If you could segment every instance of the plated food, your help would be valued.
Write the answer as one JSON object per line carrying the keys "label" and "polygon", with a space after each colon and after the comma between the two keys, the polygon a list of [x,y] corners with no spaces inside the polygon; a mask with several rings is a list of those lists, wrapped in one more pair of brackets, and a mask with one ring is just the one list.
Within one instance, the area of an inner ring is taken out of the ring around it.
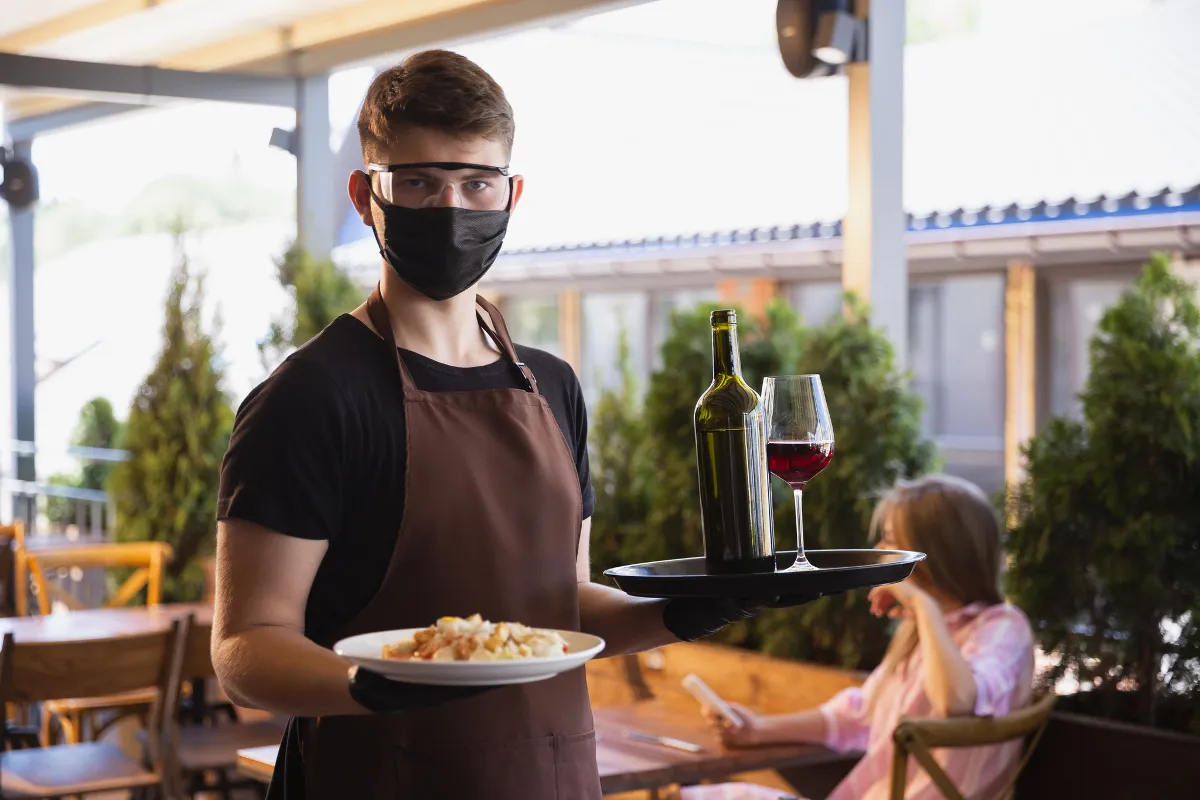
{"label": "plated food", "polygon": [[382,658],[390,660],[457,661],[508,661],[566,656],[569,651],[568,643],[558,631],[533,628],[518,622],[491,622],[476,614],[466,618],[452,616],[442,617],[433,625],[414,631],[411,636],[382,646]]}

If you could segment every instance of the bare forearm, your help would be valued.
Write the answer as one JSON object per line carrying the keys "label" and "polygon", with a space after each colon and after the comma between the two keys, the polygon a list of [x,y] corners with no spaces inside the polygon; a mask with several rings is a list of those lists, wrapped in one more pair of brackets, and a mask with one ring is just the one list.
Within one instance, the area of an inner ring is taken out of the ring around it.
{"label": "bare forearm", "polygon": [[971,714],[974,710],[977,691],[974,675],[970,665],[962,655],[945,624],[943,616],[931,598],[923,597],[916,611],[916,619],[925,674],[925,691],[934,712],[942,716],[959,716]]}
{"label": "bare forearm", "polygon": [[784,714],[761,717],[761,728],[756,734],[756,744],[824,743],[826,728],[824,717],[819,710],[813,709],[806,711],[789,714]]}
{"label": "bare forearm", "polygon": [[666,601],[632,597],[616,589],[593,583],[580,583],[579,590],[582,630],[605,639],[606,647],[601,658],[640,652],[678,641],[663,625],[663,607]]}
{"label": "bare forearm", "polygon": [[349,664],[335,653],[316,644],[292,629],[272,626],[250,628],[222,639],[214,648],[214,662],[222,687],[235,703],[284,715],[308,717],[361,714],[366,712],[350,697],[348,681]]}

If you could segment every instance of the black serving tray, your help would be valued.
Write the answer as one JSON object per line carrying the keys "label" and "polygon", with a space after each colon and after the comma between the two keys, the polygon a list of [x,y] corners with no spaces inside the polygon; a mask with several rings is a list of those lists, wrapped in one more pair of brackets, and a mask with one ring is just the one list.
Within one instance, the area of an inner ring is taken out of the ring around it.
{"label": "black serving tray", "polygon": [[770,573],[738,574],[708,574],[704,557],[696,557],[623,566],[606,570],[604,574],[612,578],[620,589],[633,596],[666,598],[677,597],[711,597],[750,598],[754,597],[829,594],[899,582],[907,578],[926,554],[920,552],[868,549],[842,549],[838,550],[806,550],[807,558],[816,569],[803,571],[787,570],[795,561],[795,550],[776,553],[777,572]]}

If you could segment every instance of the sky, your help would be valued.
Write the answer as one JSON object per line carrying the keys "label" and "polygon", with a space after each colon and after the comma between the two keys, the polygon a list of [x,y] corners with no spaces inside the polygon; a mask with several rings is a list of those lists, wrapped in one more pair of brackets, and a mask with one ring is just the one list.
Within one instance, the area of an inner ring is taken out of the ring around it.
{"label": "sky", "polygon": [[[238,164],[258,175],[263,184],[287,186],[295,185],[295,163],[290,154],[268,146],[271,129],[295,124],[291,110],[233,104],[197,103],[130,113],[37,138],[34,152],[44,201],[78,199],[112,205],[126,203],[165,170],[186,174],[217,175],[229,172]],[[613,57],[620,54],[623,38],[632,36],[706,44],[718,49],[774,49],[774,0],[662,0],[592,17],[572,24],[579,32],[610,37]],[[1031,27],[1067,30],[1082,17],[1092,20],[1140,13],[1155,0],[982,0],[979,31],[1021,35]],[[331,144],[338,145],[353,121],[372,72],[370,67],[357,67],[332,74],[330,81]],[[522,33],[469,45],[487,57],[486,69],[496,74],[520,72],[525,60],[521,47],[510,46]],[[963,0],[917,0],[934,15]]]}

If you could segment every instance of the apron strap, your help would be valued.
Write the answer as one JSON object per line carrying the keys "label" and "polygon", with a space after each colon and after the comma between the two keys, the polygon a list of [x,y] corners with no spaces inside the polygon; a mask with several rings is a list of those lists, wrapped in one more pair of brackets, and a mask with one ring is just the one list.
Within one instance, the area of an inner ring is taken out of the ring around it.
{"label": "apron strap", "polygon": [[394,353],[405,392],[416,391],[416,386],[409,372],[400,355],[388,311],[382,297],[380,286],[378,284],[367,300],[367,312],[370,319],[377,332]]}
{"label": "apron strap", "polygon": [[492,327],[478,314],[480,325],[509,361],[516,366],[522,377],[528,391],[535,395],[539,395],[536,379],[529,367],[520,361],[505,322],[499,311],[492,303],[477,295],[476,300],[478,306],[486,311],[492,323]]}
{"label": "apron strap", "polygon": [[[539,395],[536,379],[529,367],[520,361],[504,321],[496,307],[481,297],[476,297],[477,302],[491,319],[494,329],[477,313],[478,320],[481,328],[492,340],[505,358],[516,367],[526,385],[526,389],[534,395]],[[389,314],[378,283],[367,300],[367,310],[368,316],[377,332],[396,355],[398,368],[405,391],[416,391],[417,387],[399,352]]]}

